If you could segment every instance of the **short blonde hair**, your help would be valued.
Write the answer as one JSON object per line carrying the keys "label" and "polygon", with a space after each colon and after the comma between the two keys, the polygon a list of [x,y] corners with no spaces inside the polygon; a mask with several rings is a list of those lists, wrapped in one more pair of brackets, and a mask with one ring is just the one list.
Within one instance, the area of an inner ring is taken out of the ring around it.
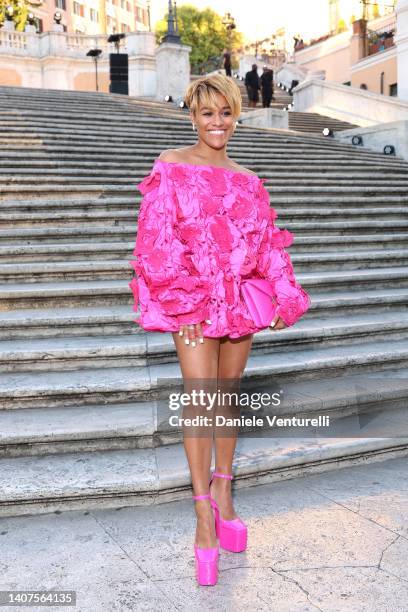
{"label": "short blonde hair", "polygon": [[195,114],[199,107],[204,105],[216,107],[216,101],[215,94],[218,93],[225,97],[231,109],[232,115],[236,118],[240,117],[242,100],[240,89],[233,78],[222,74],[212,74],[214,75],[200,77],[190,83],[185,93],[184,100],[191,113]]}

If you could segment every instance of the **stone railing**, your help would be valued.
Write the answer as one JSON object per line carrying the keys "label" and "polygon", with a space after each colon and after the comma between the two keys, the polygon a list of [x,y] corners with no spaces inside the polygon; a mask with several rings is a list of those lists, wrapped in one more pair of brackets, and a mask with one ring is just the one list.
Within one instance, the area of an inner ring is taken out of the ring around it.
{"label": "stone railing", "polygon": [[376,124],[402,120],[406,120],[408,116],[408,102],[395,98],[373,93],[356,88],[326,81],[312,79],[299,84],[293,91],[294,99],[294,110],[304,112],[316,112],[337,119],[351,122],[361,126],[368,126]]}
{"label": "stone railing", "polygon": [[[115,46],[111,43],[107,43],[107,36],[71,34],[63,32],[48,32],[40,34],[28,32],[6,31],[0,28],[0,55],[29,55],[32,57],[42,57],[46,55],[53,55],[73,57],[83,57],[92,48],[97,48],[101,49],[103,53],[115,52]],[[120,47],[121,52],[128,52],[128,38],[126,37]],[[137,32],[126,35],[131,37],[138,36],[143,36],[145,32]]]}
{"label": "stone railing", "polygon": [[275,82],[279,82],[286,86],[289,90],[292,86],[292,81],[297,81],[300,83],[310,79],[325,79],[325,71],[322,70],[318,71],[312,71],[298,64],[294,63],[285,63],[281,68],[275,75]]}
{"label": "stone railing", "polygon": [[0,29],[0,54],[17,55],[26,54],[28,49],[35,48],[37,41],[38,35],[24,32],[8,31]]}
{"label": "stone railing", "polygon": [[[86,54],[89,50],[99,48],[102,52],[98,60],[98,90],[108,92],[110,85],[109,55],[116,53],[115,45],[107,42],[108,36],[73,34],[60,31],[51,31],[39,34],[35,32],[18,32],[1,28],[0,33],[0,82],[5,85],[15,86],[92,91],[96,89],[96,73],[93,59]],[[129,96],[154,96],[157,90],[156,73],[156,49],[155,34],[151,32],[131,32],[120,43],[120,51],[128,55]]]}

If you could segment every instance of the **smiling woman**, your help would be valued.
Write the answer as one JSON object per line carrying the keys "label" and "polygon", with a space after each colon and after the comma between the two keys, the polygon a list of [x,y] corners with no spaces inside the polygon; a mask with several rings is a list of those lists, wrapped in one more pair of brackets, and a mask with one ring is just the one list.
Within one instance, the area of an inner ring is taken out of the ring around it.
{"label": "smiling woman", "polygon": [[[254,334],[266,328],[253,319],[241,292],[241,280],[246,279],[265,279],[273,288],[277,306],[273,322],[274,332],[294,324],[310,306],[309,296],[296,280],[290,258],[285,249],[293,240],[292,234],[275,226],[276,211],[270,207],[269,194],[259,176],[227,157],[226,147],[236,128],[241,109],[241,93],[232,77],[217,74],[192,81],[185,96],[193,126],[197,131],[197,142],[190,146],[163,151],[154,162],[151,172],[138,186],[143,196],[138,219],[138,232],[134,254],[139,258],[131,263],[138,276],[129,283],[135,298],[134,310],[140,302],[140,325],[147,331],[172,332],[186,391],[217,389],[234,397],[247,362]],[[231,493],[232,466],[238,428],[217,427],[219,413],[227,418],[239,417],[240,407],[233,400],[230,406],[221,405],[196,407],[186,406],[187,416],[193,417],[208,414],[214,424],[213,429],[183,427],[184,445],[191,474],[197,520],[196,535],[194,546],[198,584],[216,584],[219,550],[216,536],[218,532],[220,546],[234,552],[244,551],[247,544],[247,527],[234,511]],[[209,477],[212,458],[213,438],[215,438],[215,479]]]}

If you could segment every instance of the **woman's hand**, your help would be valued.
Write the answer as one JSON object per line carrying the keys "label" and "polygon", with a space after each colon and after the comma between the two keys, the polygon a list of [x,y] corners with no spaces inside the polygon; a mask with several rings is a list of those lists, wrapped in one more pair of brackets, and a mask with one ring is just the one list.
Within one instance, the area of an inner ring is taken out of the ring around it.
{"label": "woman's hand", "polygon": [[[200,343],[204,343],[204,339],[202,333],[202,326],[200,322],[196,324],[186,325],[181,326],[179,330],[179,336],[184,336],[185,344],[195,347],[197,343],[197,339]],[[211,324],[211,320],[205,320],[205,323]]]}
{"label": "woman's hand", "polygon": [[269,325],[270,326],[268,326],[271,331],[274,331],[282,329],[288,327],[284,322],[279,316],[280,315],[276,315]]}

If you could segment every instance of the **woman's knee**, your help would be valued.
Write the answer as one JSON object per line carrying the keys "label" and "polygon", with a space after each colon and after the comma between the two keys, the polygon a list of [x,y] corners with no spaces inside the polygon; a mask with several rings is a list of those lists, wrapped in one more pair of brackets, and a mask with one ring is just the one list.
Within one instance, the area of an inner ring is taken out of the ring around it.
{"label": "woman's knee", "polygon": [[201,379],[216,380],[218,367],[219,341],[217,338],[204,338],[204,343],[199,343],[194,347],[185,344],[183,340],[178,334],[174,333],[173,338],[176,347],[183,376],[183,378],[194,379]]}

